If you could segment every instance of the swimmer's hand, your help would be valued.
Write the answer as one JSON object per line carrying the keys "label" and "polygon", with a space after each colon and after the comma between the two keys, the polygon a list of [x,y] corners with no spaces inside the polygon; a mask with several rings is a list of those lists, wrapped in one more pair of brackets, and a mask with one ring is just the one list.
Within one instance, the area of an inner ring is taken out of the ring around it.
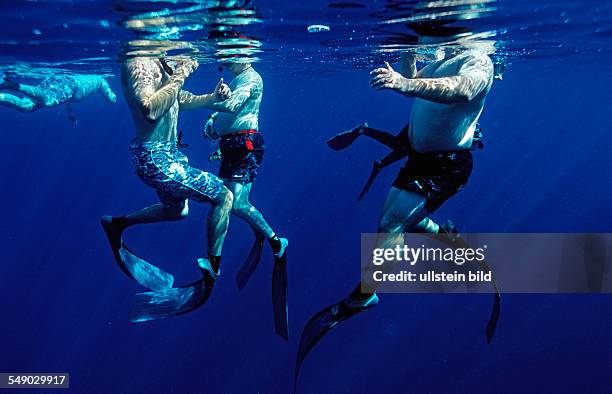
{"label": "swimmer's hand", "polygon": [[372,78],[369,86],[377,90],[387,89],[398,90],[402,88],[405,78],[391,67],[388,62],[384,62],[386,67],[380,68],[373,70],[370,74]]}
{"label": "swimmer's hand", "polygon": [[183,58],[176,60],[176,66],[174,72],[175,74],[179,74],[181,77],[186,78],[194,72],[199,66],[198,62],[194,59],[186,57],[188,58]]}
{"label": "swimmer's hand", "polygon": [[108,95],[108,100],[112,103],[116,103],[117,98],[115,93],[114,92],[110,92]]}
{"label": "swimmer's hand", "polygon": [[222,156],[220,148],[218,149],[210,155],[208,159],[212,162],[213,161],[221,160],[222,158]]}
{"label": "swimmer's hand", "polygon": [[204,137],[214,142],[218,141],[220,139],[220,135],[216,132],[214,128],[214,122],[216,117],[215,114],[211,115],[205,125],[203,133]]}
{"label": "swimmer's hand", "polygon": [[231,90],[227,84],[225,84],[223,78],[221,78],[215,88],[214,92],[214,96],[217,101],[223,101],[229,98],[231,93]]}

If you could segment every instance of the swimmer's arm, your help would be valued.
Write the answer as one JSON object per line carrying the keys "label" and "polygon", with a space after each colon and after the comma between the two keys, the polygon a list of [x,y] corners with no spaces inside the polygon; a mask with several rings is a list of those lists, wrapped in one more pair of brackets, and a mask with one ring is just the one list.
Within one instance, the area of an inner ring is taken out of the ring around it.
{"label": "swimmer's arm", "polygon": [[491,85],[493,73],[493,65],[491,60],[487,57],[472,58],[462,66],[457,76],[438,78],[429,78],[403,79],[400,83],[399,92],[410,97],[415,97],[443,104],[466,103],[471,101]]}
{"label": "swimmer's arm", "polygon": [[204,108],[214,109],[212,105],[230,97],[231,93],[229,86],[224,83],[223,78],[221,78],[217,84],[213,93],[201,95],[196,95],[190,92],[183,90],[179,93],[178,99],[181,110],[192,110]]}
{"label": "swimmer's arm", "polygon": [[414,78],[417,76],[416,58],[415,54],[403,52],[401,57],[400,66],[398,70],[400,74],[404,77],[409,79]]}
{"label": "swimmer's arm", "polygon": [[128,74],[127,82],[131,87],[145,117],[152,121],[157,120],[167,113],[167,112],[174,104],[187,76],[181,69],[175,71],[170,80],[162,89],[156,89],[155,84],[154,70],[149,66],[142,62],[133,62],[126,66]]}
{"label": "swimmer's arm", "polygon": [[236,89],[232,91],[228,99],[214,104],[210,107],[216,111],[233,113],[238,111],[253,93],[262,83],[261,78],[255,77],[245,83],[238,85]]}
{"label": "swimmer's arm", "polygon": [[421,62],[425,61],[422,56],[411,53],[404,52],[401,57],[400,64],[398,71],[402,76],[409,79],[422,77],[421,76],[425,68],[425,66],[419,70],[417,68],[417,60]]}
{"label": "swimmer's arm", "polygon": [[493,70],[492,62],[488,57],[472,59],[464,64],[457,76],[438,78],[417,78],[409,79],[396,72],[387,64],[385,68],[374,70],[371,86],[377,89],[391,89],[409,97],[415,97],[443,104],[464,103],[469,102],[491,85]]}
{"label": "swimmer's arm", "polygon": [[182,110],[193,110],[205,108],[212,108],[212,104],[219,101],[215,93],[199,95],[196,95],[190,92],[185,90],[180,90],[178,97],[180,108]]}
{"label": "swimmer's arm", "polygon": [[103,78],[101,78],[98,89],[99,91],[109,102],[114,103],[116,102],[116,95],[110,87],[107,81]]}

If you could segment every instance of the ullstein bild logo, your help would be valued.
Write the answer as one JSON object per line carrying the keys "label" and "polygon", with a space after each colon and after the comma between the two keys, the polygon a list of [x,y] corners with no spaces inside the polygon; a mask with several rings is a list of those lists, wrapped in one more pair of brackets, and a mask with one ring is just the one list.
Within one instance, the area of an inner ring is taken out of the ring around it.
{"label": "ullstein bild logo", "polygon": [[429,234],[404,234],[402,238],[395,234],[362,234],[361,251],[361,283],[379,292],[401,292],[405,293],[424,292],[436,293],[455,292],[473,292],[480,293],[500,291],[506,293],[612,293],[612,234],[510,233],[481,233],[456,236]]}

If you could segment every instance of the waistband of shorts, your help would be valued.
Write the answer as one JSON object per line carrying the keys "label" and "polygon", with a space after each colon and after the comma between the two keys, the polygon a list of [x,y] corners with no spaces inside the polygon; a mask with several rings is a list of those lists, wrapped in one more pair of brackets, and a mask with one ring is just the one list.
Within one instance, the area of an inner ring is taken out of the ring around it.
{"label": "waistband of shorts", "polygon": [[173,140],[169,141],[142,141],[138,139],[133,139],[130,143],[130,150],[149,150],[165,151],[178,150],[177,142]]}
{"label": "waistband of shorts", "polygon": [[242,130],[234,132],[227,134],[221,136],[221,138],[226,138],[243,135],[262,134],[257,130],[252,129],[250,130]]}
{"label": "waistband of shorts", "polygon": [[457,155],[470,156],[473,150],[469,149],[465,149],[449,151],[436,151],[424,153],[419,152],[415,151],[411,147],[409,154],[409,156],[414,158],[418,157],[424,159],[436,159],[445,158],[453,155]]}

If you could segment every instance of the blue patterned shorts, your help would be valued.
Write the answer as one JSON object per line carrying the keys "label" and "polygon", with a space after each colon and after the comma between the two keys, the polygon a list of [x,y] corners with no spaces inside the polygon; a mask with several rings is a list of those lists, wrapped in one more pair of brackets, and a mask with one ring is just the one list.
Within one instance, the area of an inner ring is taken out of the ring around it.
{"label": "blue patterned shorts", "polygon": [[207,202],[216,198],[224,186],[221,179],[214,175],[195,168],[188,165],[188,158],[178,150],[175,141],[152,142],[143,142],[134,139],[130,145],[133,164],[137,174],[144,183],[156,190],[161,202],[167,206],[184,206],[186,198],[202,202]]}
{"label": "blue patterned shorts", "polygon": [[42,100],[44,105],[50,107],[69,101],[73,97],[77,90],[77,84],[75,80],[68,76],[60,75],[45,78],[38,86],[40,92],[44,94]]}

